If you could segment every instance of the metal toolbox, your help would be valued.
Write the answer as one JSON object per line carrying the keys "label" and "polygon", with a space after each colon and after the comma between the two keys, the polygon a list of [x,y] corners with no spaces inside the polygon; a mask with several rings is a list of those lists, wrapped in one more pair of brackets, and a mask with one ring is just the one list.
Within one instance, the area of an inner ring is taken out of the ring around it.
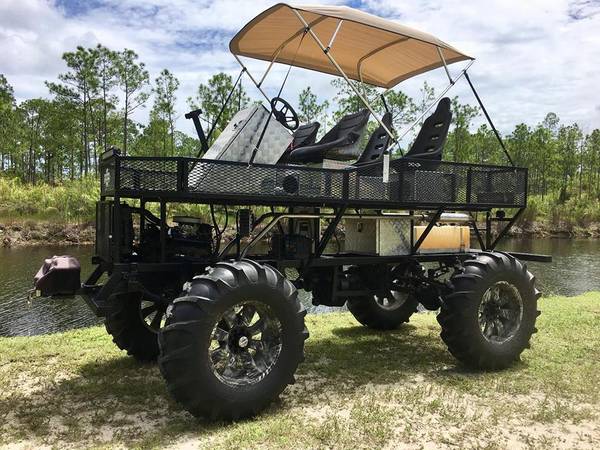
{"label": "metal toolbox", "polygon": [[382,256],[399,255],[409,254],[411,249],[410,236],[410,220],[401,218],[393,217],[395,218],[353,218],[344,220],[345,228],[345,252],[358,253],[377,254]]}

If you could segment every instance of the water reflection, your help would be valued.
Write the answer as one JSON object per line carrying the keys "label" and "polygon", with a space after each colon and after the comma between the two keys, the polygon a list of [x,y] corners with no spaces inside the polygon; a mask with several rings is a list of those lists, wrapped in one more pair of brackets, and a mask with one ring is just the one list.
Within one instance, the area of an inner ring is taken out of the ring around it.
{"label": "water reflection", "polygon": [[[27,291],[31,286],[32,277],[46,257],[53,255],[70,254],[79,258],[82,264],[82,276],[87,275],[91,269],[90,259],[92,251],[92,247],[67,247],[45,246],[8,249],[0,248],[0,256],[2,263],[0,271],[0,336],[44,334],[101,323],[91,312],[81,298],[52,300],[48,299],[35,299],[30,304],[27,300]],[[530,270],[536,275],[539,287],[544,294],[574,295],[593,290],[600,290],[600,279],[597,275],[600,271],[600,240],[534,239],[506,239],[500,249],[523,252],[552,254],[555,258],[553,264],[528,263]],[[300,298],[311,312],[323,312],[333,309],[324,307],[311,307],[309,293],[301,292]]]}
{"label": "water reflection", "polygon": [[42,247],[28,247],[8,249],[0,247],[0,258],[2,265],[0,271],[0,336],[28,335],[48,333],[87,326],[100,323],[81,298],[56,300],[48,299],[35,299],[29,302],[27,298],[27,291],[31,288],[33,276],[42,264],[44,258],[54,255],[70,254],[79,258],[82,264],[82,273],[88,273],[91,267],[90,260],[92,247],[72,247],[44,246]]}
{"label": "water reflection", "polygon": [[530,270],[536,277],[539,289],[546,295],[564,295],[571,296],[594,290],[600,290],[600,251],[600,240],[586,239],[507,239],[501,244],[500,249],[531,253],[549,254],[553,256],[552,264],[535,263],[531,262],[527,263]]}

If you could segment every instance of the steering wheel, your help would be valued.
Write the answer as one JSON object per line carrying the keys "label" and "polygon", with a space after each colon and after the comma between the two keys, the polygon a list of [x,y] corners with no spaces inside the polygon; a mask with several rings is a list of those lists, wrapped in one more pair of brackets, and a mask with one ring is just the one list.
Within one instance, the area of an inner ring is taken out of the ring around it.
{"label": "steering wheel", "polygon": [[299,126],[299,119],[297,114],[291,105],[287,101],[280,97],[274,97],[270,102],[272,112],[276,120],[280,123],[286,128],[292,131],[296,130]]}

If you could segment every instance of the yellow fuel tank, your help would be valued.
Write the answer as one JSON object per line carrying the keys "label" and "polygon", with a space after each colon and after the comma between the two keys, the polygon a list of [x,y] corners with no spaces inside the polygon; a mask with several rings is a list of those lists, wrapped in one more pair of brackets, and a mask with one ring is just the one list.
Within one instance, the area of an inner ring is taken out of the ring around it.
{"label": "yellow fuel tank", "polygon": [[[459,226],[445,225],[443,226],[434,226],[421,245],[419,249],[419,253],[465,252],[469,250],[470,246],[470,228],[467,226]],[[423,233],[427,226],[414,226],[414,242],[416,242]]]}

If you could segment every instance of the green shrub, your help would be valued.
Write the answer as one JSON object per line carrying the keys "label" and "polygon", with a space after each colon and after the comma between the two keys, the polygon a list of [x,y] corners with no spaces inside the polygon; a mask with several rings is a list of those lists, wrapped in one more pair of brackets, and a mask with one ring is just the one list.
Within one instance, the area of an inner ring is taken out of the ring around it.
{"label": "green shrub", "polygon": [[541,198],[536,196],[531,196],[528,200],[528,204],[526,209],[522,217],[521,221],[525,223],[531,223],[539,219],[541,203]]}
{"label": "green shrub", "polygon": [[59,220],[65,222],[79,222],[93,220],[95,212],[95,203],[99,196],[99,183],[93,176],[73,181],[68,181],[55,185],[40,183],[34,185],[26,184],[15,178],[0,177],[0,216],[4,219],[16,219]]}
{"label": "green shrub", "polygon": [[575,195],[571,196],[563,202],[560,202],[559,192],[547,194],[543,199],[538,195],[531,195],[528,200],[528,207],[523,216],[523,220],[528,222],[537,221],[547,221],[554,225],[564,224],[569,228],[576,227],[588,227],[590,224],[600,222],[600,201],[596,198],[585,193],[580,196]]}

